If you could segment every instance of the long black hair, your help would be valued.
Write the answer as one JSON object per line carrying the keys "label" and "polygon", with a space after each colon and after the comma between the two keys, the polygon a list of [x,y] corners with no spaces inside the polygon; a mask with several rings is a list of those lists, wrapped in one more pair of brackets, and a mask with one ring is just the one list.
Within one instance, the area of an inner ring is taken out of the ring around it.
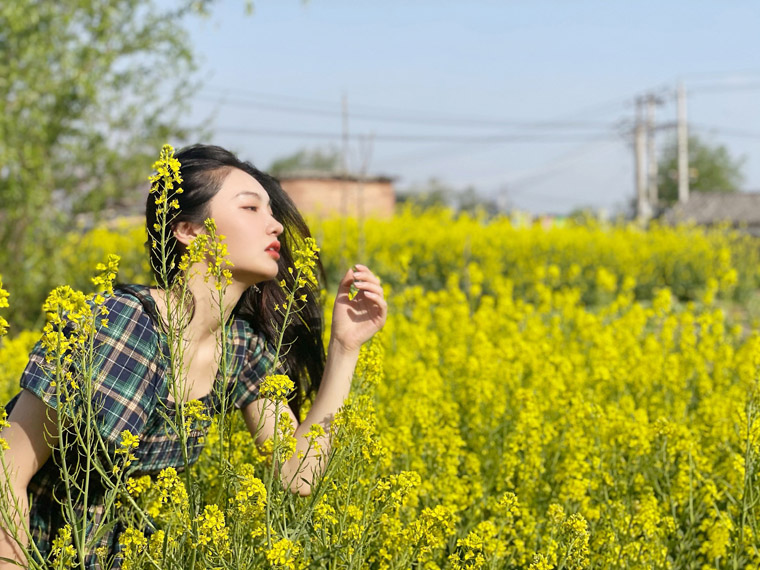
{"label": "long black hair", "polygon": [[[288,289],[294,286],[294,275],[287,270],[293,266],[293,245],[303,245],[306,237],[311,237],[308,227],[292,201],[282,188],[277,179],[259,170],[249,162],[240,160],[232,153],[220,147],[211,145],[193,145],[180,150],[174,157],[179,160],[183,193],[172,196],[179,201],[179,208],[172,220],[172,225],[184,221],[202,225],[210,215],[210,201],[215,196],[231,169],[238,169],[252,176],[268,193],[273,215],[285,228],[279,238],[281,244],[277,278],[246,289],[235,308],[236,315],[247,320],[258,334],[262,334],[270,345],[275,345],[280,330],[284,325],[284,314],[273,309],[287,300],[286,292],[278,284],[284,279]],[[325,353],[322,339],[323,321],[319,290],[307,285],[298,294],[307,296],[297,317],[285,329],[280,360],[285,373],[289,375],[296,387],[289,397],[291,407],[298,418],[304,397],[313,395],[319,387],[325,365]],[[171,233],[166,243],[167,256],[171,263],[167,280],[160,273],[162,251],[150,246],[154,239],[160,244],[158,233],[155,229],[158,219],[155,196],[150,194],[146,206],[147,247],[154,275],[160,287],[171,288],[179,273],[178,262],[185,248]],[[324,284],[325,276],[321,261],[317,260],[316,275]]]}

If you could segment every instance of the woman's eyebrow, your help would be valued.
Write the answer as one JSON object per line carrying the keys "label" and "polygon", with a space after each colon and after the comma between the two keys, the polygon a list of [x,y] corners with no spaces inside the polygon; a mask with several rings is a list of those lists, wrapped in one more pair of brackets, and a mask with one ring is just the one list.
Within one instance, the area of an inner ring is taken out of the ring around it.
{"label": "woman's eyebrow", "polygon": [[[262,196],[258,193],[254,191],[240,191],[236,196],[236,197],[247,196],[252,196],[260,200],[260,201],[264,201],[263,200]],[[269,200],[265,201],[268,205],[269,201]]]}

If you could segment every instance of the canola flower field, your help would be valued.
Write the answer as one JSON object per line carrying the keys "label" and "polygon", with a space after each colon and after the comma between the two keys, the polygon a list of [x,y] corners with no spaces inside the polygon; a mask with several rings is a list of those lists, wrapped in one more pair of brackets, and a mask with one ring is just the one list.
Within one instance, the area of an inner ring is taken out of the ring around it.
{"label": "canola flower field", "polygon": [[[131,498],[152,516],[161,530],[146,534],[136,522],[123,533],[124,568],[182,568],[189,548],[198,567],[295,569],[350,568],[424,569],[760,568],[759,397],[760,335],[753,320],[724,309],[748,303],[760,280],[760,248],[755,240],[718,229],[583,225],[560,228],[514,227],[507,218],[456,217],[451,211],[404,211],[391,220],[333,220],[312,224],[329,278],[357,260],[368,264],[384,280],[391,308],[387,327],[362,353],[352,395],[337,421],[335,454],[319,490],[302,499],[263,483],[273,449],[257,449],[239,421],[223,437],[213,424],[191,480],[172,471],[127,482]],[[120,282],[149,282],[142,228],[127,226],[68,236],[60,252],[70,263],[69,284],[89,291],[91,269],[109,253],[121,255]],[[17,391],[18,377],[39,331],[13,331],[0,343],[0,394],[6,401]],[[224,470],[234,473],[232,491],[221,487]],[[64,535],[59,543],[58,567],[66,567]]]}

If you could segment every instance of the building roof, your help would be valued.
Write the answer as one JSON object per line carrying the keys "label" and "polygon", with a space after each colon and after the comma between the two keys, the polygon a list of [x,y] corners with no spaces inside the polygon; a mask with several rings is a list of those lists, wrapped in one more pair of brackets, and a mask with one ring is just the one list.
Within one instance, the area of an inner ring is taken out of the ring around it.
{"label": "building roof", "polygon": [[760,224],[760,192],[692,192],[687,202],[677,204],[668,210],[663,217],[669,223],[674,223],[691,221],[700,224],[712,224],[722,222],[731,222],[735,224]]}

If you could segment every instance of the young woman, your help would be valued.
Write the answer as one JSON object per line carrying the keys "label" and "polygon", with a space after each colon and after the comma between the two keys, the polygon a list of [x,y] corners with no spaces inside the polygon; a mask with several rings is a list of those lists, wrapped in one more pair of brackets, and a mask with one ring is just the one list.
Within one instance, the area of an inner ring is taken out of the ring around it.
{"label": "young woman", "polygon": [[[159,288],[133,285],[116,288],[104,305],[108,311],[108,326],[97,329],[95,339],[98,367],[92,390],[98,401],[97,426],[102,438],[116,449],[124,429],[140,438],[132,467],[135,474],[154,474],[167,467],[183,468],[184,462],[179,442],[167,428],[167,414],[176,413],[177,401],[200,400],[211,414],[218,409],[222,398],[241,410],[247,426],[260,444],[274,434],[274,404],[259,396],[260,383],[274,368],[288,374],[295,384],[285,409],[294,423],[298,450],[305,452],[309,445],[304,435],[317,423],[328,433],[320,442],[325,457],[332,419],[347,397],[361,345],[384,325],[387,308],[378,278],[364,265],[355,265],[339,282],[326,358],[322,342],[322,318],[316,289],[305,287],[306,302],[295,325],[286,328],[285,342],[289,350],[274,364],[272,350],[283,315],[274,308],[286,298],[279,282],[289,278],[294,249],[310,234],[303,220],[277,181],[220,147],[196,145],[178,152],[183,192],[175,194],[178,205],[165,253],[178,259],[195,237],[205,232],[204,220],[214,218],[217,234],[225,236],[232,279],[226,289],[222,318],[214,284],[203,280],[206,261],[199,262],[184,275],[191,298],[183,337],[184,394],[177,394],[168,384],[167,305],[180,273],[176,263],[167,278],[159,273],[161,253],[155,245],[158,209],[154,195],[149,196],[146,211],[148,247]],[[59,503],[61,486],[56,458],[59,436],[56,417],[56,391],[46,367],[44,347],[38,342],[21,379],[21,391],[8,406],[10,426],[1,433],[10,445],[4,456],[10,472],[7,483],[20,502],[19,519],[27,525],[40,554],[45,558],[64,520]],[[302,464],[296,455],[279,467],[281,479],[293,492],[305,495],[325,468],[324,461],[309,453]],[[6,533],[0,532],[1,568],[17,567],[10,560],[26,565],[22,550]],[[218,370],[219,328],[226,325],[230,358],[225,375]],[[89,520],[98,521],[103,508],[95,484],[88,504]],[[98,546],[113,553],[118,550],[118,526],[98,540]],[[202,432],[191,432],[189,463],[195,461],[201,451]],[[303,394],[312,396],[312,404],[303,422],[298,421]],[[90,552],[86,566],[99,569],[99,557]],[[87,535],[99,531],[95,522]],[[358,292],[354,299],[350,291],[353,285]]]}

